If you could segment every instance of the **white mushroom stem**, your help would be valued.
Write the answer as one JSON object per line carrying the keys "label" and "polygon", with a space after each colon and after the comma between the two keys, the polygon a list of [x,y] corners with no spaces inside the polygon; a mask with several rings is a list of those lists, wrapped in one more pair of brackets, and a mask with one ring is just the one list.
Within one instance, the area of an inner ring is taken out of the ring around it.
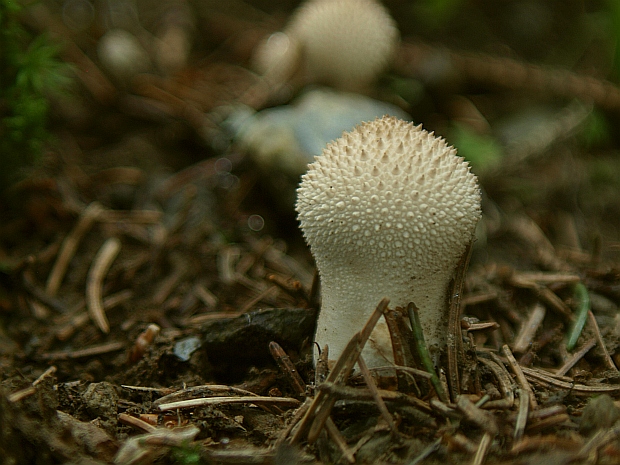
{"label": "white mushroom stem", "polygon": [[[302,178],[298,192],[297,209],[302,230],[314,256],[321,278],[322,303],[315,338],[320,347],[329,345],[330,360],[336,360],[353,334],[358,331],[382,298],[388,297],[392,308],[413,302],[418,306],[421,323],[429,349],[435,353],[445,346],[447,329],[447,291],[458,261],[473,238],[476,224],[480,217],[480,193],[475,175],[470,172],[469,166],[444,140],[418,127],[390,116],[360,125],[328,145]],[[390,337],[385,322],[380,320],[362,355],[370,367],[382,366],[393,360]]]}

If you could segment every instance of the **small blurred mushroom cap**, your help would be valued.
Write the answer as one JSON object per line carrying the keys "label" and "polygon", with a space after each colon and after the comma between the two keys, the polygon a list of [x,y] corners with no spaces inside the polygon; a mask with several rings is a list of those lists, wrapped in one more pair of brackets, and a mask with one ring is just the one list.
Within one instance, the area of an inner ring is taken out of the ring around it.
{"label": "small blurred mushroom cap", "polygon": [[151,66],[151,60],[148,53],[135,36],[126,30],[120,29],[109,29],[99,40],[97,47],[98,56],[101,63],[105,70],[115,78],[125,82],[129,81],[135,75],[149,70]]}
{"label": "small blurred mushroom cap", "polygon": [[305,82],[329,85],[341,90],[360,92],[365,91],[390,64],[396,51],[399,40],[399,32],[395,22],[382,4],[375,0],[309,0],[296,10],[283,32],[272,35],[257,48],[254,59],[254,66],[257,71],[279,84],[291,78],[298,69],[303,73]]}
{"label": "small blurred mushroom cap", "polygon": [[375,80],[379,73],[385,70],[393,58],[399,39],[398,29],[393,19],[382,4],[374,0],[313,0],[305,3],[298,9],[286,30],[288,34],[296,37],[302,47],[303,58],[310,81],[328,84],[340,89],[355,91],[365,88]]}

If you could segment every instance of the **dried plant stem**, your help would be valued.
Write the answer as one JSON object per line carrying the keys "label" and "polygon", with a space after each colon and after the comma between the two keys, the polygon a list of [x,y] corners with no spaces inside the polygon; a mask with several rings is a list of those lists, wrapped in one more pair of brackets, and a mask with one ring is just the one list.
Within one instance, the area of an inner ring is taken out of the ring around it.
{"label": "dried plant stem", "polygon": [[[512,218],[508,225],[510,231],[531,245],[534,256],[538,263],[545,268],[553,270],[565,270],[569,267],[564,261],[558,258],[555,249],[550,241],[545,234],[532,218],[525,215],[519,215]],[[534,283],[534,288],[539,285]],[[570,309],[567,313],[570,315]]]}
{"label": "dried plant stem", "polygon": [[278,365],[281,371],[286,375],[290,385],[297,394],[301,395],[305,395],[305,383],[299,374],[296,368],[284,350],[276,342],[272,341],[269,345],[269,349],[272,356]]}
{"label": "dried plant stem", "polygon": [[389,412],[386,405],[378,391],[374,381],[370,372],[361,354],[358,357],[357,363],[374,400],[378,407],[381,415],[387,423],[392,433],[397,434],[397,429],[392,417]]}
{"label": "dried plant stem", "polygon": [[576,352],[565,362],[563,366],[556,370],[555,374],[558,376],[563,376],[581,360],[585,354],[591,350],[595,346],[597,342],[595,338],[593,338],[588,341]]}
{"label": "dried plant stem", "polygon": [[33,386],[29,386],[19,390],[7,396],[7,400],[12,403],[18,402],[36,393],[36,388]]}
{"label": "dried plant stem", "polygon": [[511,455],[515,456],[533,451],[546,449],[557,450],[563,449],[569,451],[575,451],[581,444],[578,440],[572,439],[561,439],[558,435],[554,434],[553,435],[543,436],[526,436],[518,443],[516,443],[510,451]]}
{"label": "dried plant stem", "polygon": [[491,434],[493,437],[500,431],[495,418],[492,413],[475,406],[467,396],[460,395],[456,405],[458,410],[470,421],[474,423],[484,431]]}
{"label": "dried plant stem", "polygon": [[102,295],[103,281],[112,263],[120,250],[121,244],[117,238],[109,238],[103,245],[96,255],[88,274],[86,286],[87,306],[92,319],[102,332],[107,334],[110,330],[109,324],[103,306]]}
{"label": "dried plant stem", "polygon": [[451,400],[455,402],[461,390],[460,383],[460,377],[459,362],[464,359],[460,322],[461,312],[461,299],[463,287],[472,252],[473,240],[467,246],[457,266],[454,279],[452,285],[449,301],[448,328],[447,347],[446,346],[448,364],[447,369],[448,386]]}
{"label": "dried plant stem", "polygon": [[269,298],[274,297],[278,292],[280,287],[273,285],[265,289],[260,292],[248,301],[240,308],[240,313],[244,313],[248,311],[258,303],[262,300],[269,297]]}
{"label": "dried plant stem", "polygon": [[563,424],[571,420],[570,419],[569,415],[565,413],[559,413],[559,414],[546,418],[538,422],[529,424],[526,429],[529,434],[536,434],[554,426]]}
{"label": "dried plant stem", "polygon": [[[514,374],[522,392],[526,392],[529,405],[531,410],[536,410],[538,406],[534,393],[521,368],[507,344],[501,348],[506,358],[511,370]],[[523,402],[523,396],[520,396],[520,402]]]}
{"label": "dried plant stem", "polygon": [[407,328],[402,324],[403,320],[401,311],[388,309],[384,315],[390,335],[392,346],[394,361],[395,365],[402,366],[414,366],[414,360],[408,342],[408,336],[410,332],[406,332]]}
{"label": "dried plant stem", "polygon": [[[87,312],[83,311],[86,304],[83,300],[74,310],[70,320],[58,327],[56,331],[56,337],[62,341],[68,340],[78,329],[88,323],[90,317]],[[103,299],[103,306],[104,310],[108,310],[117,306],[133,297],[134,293],[132,290],[126,289],[110,295]],[[77,310],[81,313],[74,314]],[[63,317],[69,315],[65,314]]]}
{"label": "dried plant stem", "polygon": [[530,392],[526,389],[521,388],[518,390],[519,398],[519,408],[517,416],[515,423],[515,428],[513,438],[516,444],[522,439],[527,423],[530,407]]}
{"label": "dried plant stem", "polygon": [[565,318],[565,320],[571,322],[575,319],[573,314],[568,306],[565,302],[561,299],[550,289],[546,287],[539,287],[536,291],[539,297],[544,303],[548,305],[550,309],[554,311],[559,315]]}
{"label": "dried plant stem", "polygon": [[152,425],[149,423],[136,417],[129,415],[125,413],[120,413],[118,416],[118,421],[122,424],[130,426],[147,433],[153,432],[157,430],[157,427]]}
{"label": "dried plant stem", "polygon": [[294,398],[282,397],[247,396],[246,396],[242,396],[238,397],[211,397],[185,400],[163,404],[159,404],[158,409],[161,411],[166,411],[187,408],[192,408],[214,404],[250,403],[261,404],[272,404],[295,407],[300,405],[300,401]]}
{"label": "dried plant stem", "polygon": [[187,271],[184,263],[179,260],[172,260],[173,264],[173,271],[157,285],[158,289],[152,299],[153,304],[160,307],[185,276]]}
{"label": "dried plant stem", "polygon": [[[415,360],[411,351],[411,346],[409,342],[411,337],[411,331],[407,325],[403,314],[400,309],[394,310],[388,309],[384,315],[388,328],[392,345],[392,349],[396,371],[396,376],[398,384],[398,389],[402,392],[409,392],[413,391],[421,396],[421,392],[414,377],[397,367],[411,367],[415,365]],[[386,366],[385,369],[393,370],[392,366]],[[374,367],[371,371],[376,372],[378,367]]]}
{"label": "dried plant stem", "polygon": [[41,355],[42,360],[61,360],[76,359],[100,355],[120,350],[124,348],[125,344],[121,342],[115,341],[85,348],[83,349],[73,351],[53,352],[46,353]]}
{"label": "dried plant stem", "polygon": [[7,400],[12,403],[17,402],[36,393],[36,386],[40,383],[45,379],[51,376],[55,373],[57,369],[55,366],[51,366],[34,381],[32,385],[20,390],[13,393],[7,396]]}
{"label": "dried plant stem", "polygon": [[522,282],[529,283],[531,282],[544,285],[555,284],[559,283],[566,284],[577,284],[581,279],[579,275],[574,273],[566,272],[558,273],[560,272],[515,272],[511,278],[511,282]]}
{"label": "dried plant stem", "polygon": [[32,386],[36,386],[35,387],[45,379],[49,377],[50,377],[56,373],[57,369],[55,366],[51,366],[36,379],[32,384]]}
{"label": "dried plant stem", "polygon": [[611,370],[618,371],[618,369],[615,364],[608,351],[604,341],[601,334],[598,324],[594,315],[591,309],[588,313],[588,321],[595,335],[596,340],[599,347],[603,353],[603,357],[606,364]]}
{"label": "dried plant stem", "polygon": [[330,437],[338,447],[342,453],[347,462],[351,463],[355,463],[355,459],[353,451],[349,449],[345,439],[337,428],[332,419],[328,418],[325,423],[325,428],[327,432]]}
{"label": "dried plant stem", "polygon": [[390,370],[400,372],[408,373],[412,376],[418,377],[427,380],[431,380],[432,374],[426,371],[411,367],[405,366],[393,365],[395,366],[389,365],[385,365],[387,366],[374,367],[369,371],[374,372],[379,372],[383,370]]}
{"label": "dried plant stem", "polygon": [[152,406],[156,407],[162,404],[174,402],[191,398],[202,397],[206,397],[225,396],[229,397],[237,395],[238,396],[258,396],[258,395],[249,391],[232,386],[207,384],[209,385],[205,385],[193,386],[171,392],[166,392],[164,396],[153,401]]}
{"label": "dried plant stem", "polygon": [[545,307],[541,303],[536,303],[530,312],[527,320],[523,322],[513,344],[513,350],[517,353],[524,353],[529,348],[534,337],[545,317],[546,313]]}
{"label": "dried plant stem", "polygon": [[[318,387],[319,390],[326,391],[338,399],[361,400],[369,400],[375,398],[369,389],[363,389],[357,388],[325,382]],[[412,406],[424,413],[431,413],[432,411],[429,405],[425,402],[416,397],[396,391],[377,389],[377,392],[383,401],[385,401]]]}
{"label": "dried plant stem", "polygon": [[499,383],[500,389],[504,397],[504,399],[488,402],[484,408],[511,408],[514,404],[514,400],[513,381],[504,365],[497,355],[491,352],[491,356],[495,360],[488,360],[484,358],[478,358],[495,376]]}
{"label": "dried plant stem", "polygon": [[572,394],[579,395],[592,395],[598,393],[620,393],[620,386],[616,385],[601,384],[593,385],[584,385],[555,378],[553,373],[545,373],[541,370],[523,367],[521,367],[525,375],[530,381],[548,388],[554,388],[566,390],[570,390]]}
{"label": "dried plant stem", "polygon": [[493,435],[488,432],[486,432],[483,436],[481,440],[477,451],[472,462],[472,465],[482,465],[484,462],[487,456],[491,446],[492,445]]}
{"label": "dried plant stem", "polygon": [[44,290],[35,285],[30,272],[24,272],[22,275],[22,282],[26,291],[40,302],[33,301],[33,304],[39,304],[39,302],[61,313],[67,312],[66,305],[61,300],[50,295]]}
{"label": "dried plant stem", "polygon": [[82,238],[91,227],[104,210],[103,206],[96,202],[93,202],[85,209],[77,223],[73,229],[63,242],[62,246],[46,283],[46,293],[50,296],[55,296],[65,275],[69,263],[73,257]]}

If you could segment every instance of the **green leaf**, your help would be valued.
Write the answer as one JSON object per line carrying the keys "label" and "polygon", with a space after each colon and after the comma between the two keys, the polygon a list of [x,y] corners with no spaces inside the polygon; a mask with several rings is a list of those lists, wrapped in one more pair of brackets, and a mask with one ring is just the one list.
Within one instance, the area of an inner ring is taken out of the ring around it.
{"label": "green leaf", "polygon": [[503,153],[502,147],[493,136],[489,135],[478,134],[466,125],[458,123],[454,123],[450,132],[450,142],[457,148],[458,154],[470,162],[474,169],[481,172],[494,166],[501,161]]}

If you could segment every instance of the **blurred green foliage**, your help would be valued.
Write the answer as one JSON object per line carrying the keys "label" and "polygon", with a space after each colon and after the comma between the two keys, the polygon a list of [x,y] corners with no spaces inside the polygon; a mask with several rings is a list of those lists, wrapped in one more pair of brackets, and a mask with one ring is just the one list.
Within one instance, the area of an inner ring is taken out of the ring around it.
{"label": "blurred green foliage", "polygon": [[620,1],[616,0],[607,0],[609,19],[611,23],[611,31],[612,39],[615,43],[614,52],[614,60],[613,67],[616,83],[620,78]]}
{"label": "blurred green foliage", "polygon": [[611,128],[608,120],[602,112],[596,109],[594,109],[587,118],[581,130],[578,135],[578,139],[587,149],[601,147],[611,142]]}
{"label": "blurred green foliage", "polygon": [[172,462],[176,465],[199,465],[205,463],[202,459],[200,452],[200,447],[196,445],[191,445],[190,444],[183,446],[179,447],[175,447],[171,449],[171,456]]}
{"label": "blurred green foliage", "polygon": [[412,8],[416,17],[423,18],[425,24],[432,29],[436,29],[445,25],[457,15],[464,0],[423,0],[412,3]]}
{"label": "blurred green foliage", "polygon": [[0,113],[0,192],[24,176],[29,168],[35,166],[40,162],[45,142],[49,137],[47,126],[50,106],[49,96],[60,92],[70,83],[69,66],[58,59],[60,47],[44,34],[34,37],[23,27],[19,20],[21,8],[19,2],[8,0],[0,0]]}
{"label": "blurred green foliage", "polygon": [[449,133],[449,142],[458,150],[458,155],[463,157],[470,162],[475,172],[480,173],[497,165],[500,161],[503,154],[503,150],[499,142],[493,136],[485,134],[479,134],[466,125],[454,122]]}

